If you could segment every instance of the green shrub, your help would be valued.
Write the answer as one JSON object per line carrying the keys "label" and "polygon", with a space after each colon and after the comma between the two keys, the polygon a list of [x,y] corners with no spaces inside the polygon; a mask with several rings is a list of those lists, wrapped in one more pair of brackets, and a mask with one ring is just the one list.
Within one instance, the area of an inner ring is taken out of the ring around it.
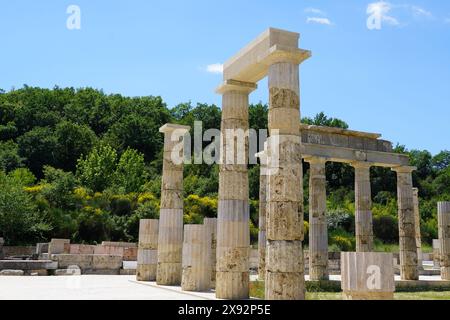
{"label": "green shrub", "polygon": [[399,230],[398,221],[396,217],[390,216],[375,216],[373,219],[373,226],[374,236],[379,239],[386,243],[392,244],[394,243],[398,243],[399,239]]}

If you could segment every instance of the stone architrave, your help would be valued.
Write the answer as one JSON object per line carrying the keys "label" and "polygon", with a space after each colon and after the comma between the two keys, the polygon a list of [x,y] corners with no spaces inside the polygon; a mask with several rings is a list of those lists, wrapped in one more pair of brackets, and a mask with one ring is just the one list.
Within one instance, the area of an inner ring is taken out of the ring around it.
{"label": "stone architrave", "polygon": [[328,229],[326,214],[326,170],[325,172],[326,159],[322,158],[307,158],[306,161],[310,163],[309,197],[309,272],[311,281],[329,280],[328,263]]}
{"label": "stone architrave", "polygon": [[209,291],[211,288],[211,233],[209,228],[204,225],[186,225],[184,232],[183,255],[182,289],[185,291],[193,291],[200,292]]}
{"label": "stone architrave", "polygon": [[182,267],[183,222],[183,178],[184,156],[184,136],[189,133],[190,127],[171,124],[168,124],[160,128],[160,132],[164,134],[164,147],[163,170],[161,192],[161,199],[159,229],[158,242],[158,248],[157,285],[181,285]]}
{"label": "stone architrave", "polygon": [[149,219],[144,219],[140,221],[139,236],[138,251],[137,264],[137,268],[136,273],[138,281],[156,281],[157,263],[158,235],[159,231],[159,220]]}
{"label": "stone architrave", "polygon": [[413,187],[412,178],[412,172],[417,169],[415,167],[397,167],[392,169],[397,172],[398,208],[399,225],[400,237],[400,258],[401,280],[419,280],[419,274],[417,248],[416,237],[416,225],[414,213]]}
{"label": "stone architrave", "polygon": [[393,255],[385,253],[358,253],[348,252],[341,254],[341,272],[343,296],[345,300],[393,300],[395,289],[395,280],[393,262]]}
{"label": "stone architrave", "polygon": [[204,224],[205,226],[209,231],[211,235],[211,288],[215,289],[216,283],[216,267],[217,259],[216,255],[217,249],[216,251],[217,245],[217,218],[205,218],[204,220]]}
{"label": "stone architrave", "polygon": [[450,202],[438,202],[438,220],[439,232],[440,254],[440,258],[441,274],[442,280],[450,281]]}
{"label": "stone architrave", "polygon": [[352,164],[355,169],[355,219],[356,247],[357,252],[373,252],[373,243],[374,239],[373,232],[373,224],[371,191],[370,170],[372,164],[364,162],[356,162]]}

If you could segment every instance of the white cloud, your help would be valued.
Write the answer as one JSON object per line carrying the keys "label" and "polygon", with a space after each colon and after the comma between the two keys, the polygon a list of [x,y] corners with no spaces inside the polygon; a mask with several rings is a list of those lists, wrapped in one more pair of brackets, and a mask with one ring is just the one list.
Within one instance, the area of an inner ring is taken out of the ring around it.
{"label": "white cloud", "polygon": [[416,6],[411,6],[411,9],[414,17],[421,17],[432,18],[433,16],[434,15],[430,12],[420,7]]}
{"label": "white cloud", "polygon": [[367,14],[375,19],[377,19],[381,22],[384,22],[388,24],[393,26],[397,26],[400,25],[399,21],[394,17],[389,15],[393,8],[392,4],[388,2],[382,1],[377,1],[379,2],[370,3],[367,8]]}
{"label": "white cloud", "polygon": [[216,64],[212,64],[207,66],[206,69],[207,72],[215,74],[222,74],[223,72],[223,64],[217,63]]}
{"label": "white cloud", "polygon": [[323,11],[319,9],[315,8],[307,8],[303,11],[306,13],[316,14],[317,15],[326,16],[326,13]]}
{"label": "white cloud", "polygon": [[308,17],[306,22],[309,23],[314,23],[324,25],[332,25],[331,21],[327,18],[312,17]]}

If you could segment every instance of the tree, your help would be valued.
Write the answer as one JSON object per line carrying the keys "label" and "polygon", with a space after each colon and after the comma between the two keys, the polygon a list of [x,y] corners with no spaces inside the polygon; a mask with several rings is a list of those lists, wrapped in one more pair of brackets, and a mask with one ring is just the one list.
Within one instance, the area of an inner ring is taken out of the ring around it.
{"label": "tree", "polygon": [[24,191],[23,186],[0,171],[0,237],[4,237],[7,243],[16,245],[34,243],[43,238],[42,234],[50,229],[49,225],[42,219],[32,198]]}
{"label": "tree", "polygon": [[55,132],[57,143],[56,149],[57,153],[57,167],[66,171],[70,171],[74,172],[76,168],[77,160],[84,155],[87,155],[91,150],[96,141],[97,138],[94,132],[86,125],[81,125],[66,121],[62,121],[57,126]]}
{"label": "tree", "polygon": [[115,173],[117,157],[117,151],[108,145],[102,145],[95,148],[85,158],[78,161],[77,170],[77,175],[83,185],[91,189],[95,192],[101,192],[112,185]]}
{"label": "tree", "polygon": [[22,167],[25,159],[19,155],[19,146],[12,141],[0,142],[0,170],[7,172],[14,170],[14,169]]}
{"label": "tree", "polygon": [[310,125],[323,126],[340,128],[344,129],[348,129],[349,125],[344,121],[336,118],[328,118],[325,114],[324,112],[319,112],[313,119],[306,117],[302,119],[302,123]]}
{"label": "tree", "polygon": [[18,141],[20,156],[26,158],[26,166],[38,177],[42,177],[42,168],[46,165],[55,166],[57,162],[57,140],[52,129],[49,127],[37,127],[27,132],[23,136],[19,137]]}
{"label": "tree", "polygon": [[146,179],[146,173],[145,168],[144,155],[132,149],[127,149],[120,158],[115,174],[115,180],[116,186],[123,189],[125,193],[138,192],[144,184]]}

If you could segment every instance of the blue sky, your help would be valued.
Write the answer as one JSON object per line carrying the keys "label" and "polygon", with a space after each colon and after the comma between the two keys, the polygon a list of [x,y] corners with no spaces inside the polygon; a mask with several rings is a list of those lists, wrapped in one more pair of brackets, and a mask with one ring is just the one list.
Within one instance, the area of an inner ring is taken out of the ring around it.
{"label": "blue sky", "polygon": [[[134,96],[149,95],[161,95],[169,106],[188,101],[221,104],[221,99],[213,91],[221,83],[221,73],[208,72],[208,66],[222,63],[268,27],[276,27],[301,33],[300,47],[313,51],[313,57],[301,66],[302,116],[311,116],[321,111],[349,122],[351,129],[382,133],[384,138],[405,145],[410,149],[426,149],[434,153],[450,148],[450,1],[436,0],[394,0],[387,2],[364,0],[229,0],[225,1],[197,0],[132,0],[128,1],[86,0],[28,0],[0,1],[0,88],[7,90],[27,84],[32,86],[51,87],[55,85],[80,87],[91,86],[108,92]],[[66,26],[68,5],[78,5],[81,10],[81,30],[69,30]],[[262,81],[257,92],[252,94],[251,102],[268,101],[267,82]],[[368,30],[367,20],[370,15],[375,15],[381,23],[381,30]]]}

